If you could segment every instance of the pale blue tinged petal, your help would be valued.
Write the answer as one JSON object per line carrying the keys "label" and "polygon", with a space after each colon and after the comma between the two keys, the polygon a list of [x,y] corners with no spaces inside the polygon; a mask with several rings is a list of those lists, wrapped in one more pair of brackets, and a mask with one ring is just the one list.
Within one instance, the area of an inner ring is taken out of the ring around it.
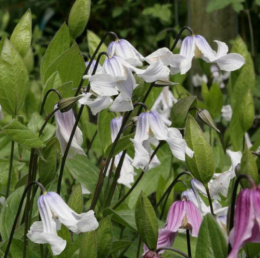
{"label": "pale blue tinged petal", "polygon": [[165,140],[168,138],[167,133],[168,135],[167,128],[163,122],[163,121],[159,114],[155,111],[151,111],[148,113],[148,117],[149,125],[156,139],[161,140]]}
{"label": "pale blue tinged petal", "polygon": [[133,161],[133,166],[135,166],[137,168],[141,168],[143,169],[148,165],[150,158],[149,152],[146,150],[142,144],[142,142],[132,139],[130,140],[134,143],[135,155]]}
{"label": "pale blue tinged petal", "polygon": [[116,43],[118,43],[114,41],[110,43],[107,49],[107,54],[112,57],[113,56],[114,56],[116,49]]}
{"label": "pale blue tinged petal", "polygon": [[227,54],[228,52],[228,47],[226,43],[216,40],[213,41],[216,42],[218,46],[217,52],[216,54],[216,58],[219,58]]}
{"label": "pale blue tinged petal", "polygon": [[240,68],[244,65],[245,61],[244,57],[236,53],[231,53],[217,59],[215,61],[218,65],[220,69],[226,71],[230,71],[228,72],[234,71]]}
{"label": "pale blue tinged petal", "polygon": [[123,93],[120,93],[113,102],[114,103],[110,106],[109,110],[113,112],[124,112],[128,111],[133,110],[133,108],[132,99],[127,95]]}
{"label": "pale blue tinged petal", "polygon": [[120,117],[113,118],[110,123],[111,137],[112,142],[114,142],[114,141],[116,138],[121,127],[122,123],[122,116],[118,116]]}
{"label": "pale blue tinged petal", "polygon": [[[216,58],[216,52],[212,49],[208,43],[205,38],[200,35],[196,35],[195,37],[195,41],[196,47],[200,50],[202,54],[202,58],[207,62],[211,62],[215,60]],[[196,54],[196,50],[195,48],[195,52]]]}
{"label": "pale blue tinged petal", "polygon": [[144,112],[145,113],[141,113],[138,117],[137,125],[134,140],[141,143],[145,140],[147,140],[149,136],[149,126],[148,117],[148,113]]}

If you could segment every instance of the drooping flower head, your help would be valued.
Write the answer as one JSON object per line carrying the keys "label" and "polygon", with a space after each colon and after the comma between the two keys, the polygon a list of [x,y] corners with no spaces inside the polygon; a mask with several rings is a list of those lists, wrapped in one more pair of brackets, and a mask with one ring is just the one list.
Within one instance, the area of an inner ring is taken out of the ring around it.
{"label": "drooping flower head", "polygon": [[238,69],[245,63],[245,59],[241,55],[236,53],[232,53],[228,54],[228,46],[223,42],[215,40],[218,46],[218,50],[214,51],[210,46],[204,37],[200,35],[191,35],[193,36],[188,36],[183,40],[180,52],[180,54],[186,58],[182,62],[180,68],[181,74],[185,74],[191,67],[193,57],[201,58],[205,61],[209,63],[217,63],[220,69],[226,71],[233,71]]}
{"label": "drooping flower head", "polygon": [[28,232],[27,236],[31,241],[40,244],[50,243],[52,251],[54,255],[58,255],[65,249],[66,245],[66,241],[57,235],[57,230],[60,229],[61,223],[65,225],[71,231],[78,234],[82,232],[86,232],[94,230],[98,227],[98,223],[94,215],[94,211],[91,210],[85,213],[78,214],[71,209],[62,199],[57,193],[53,192],[47,192],[40,196],[38,200],[38,206],[40,214],[41,220],[33,223]]}
{"label": "drooping flower head", "polygon": [[[73,128],[75,123],[75,117],[71,108],[69,111],[63,113],[59,111],[55,112],[56,128],[56,136],[58,139],[60,144],[62,155],[64,155],[65,150],[71,134]],[[80,154],[85,155],[85,153],[81,146],[83,142],[83,136],[81,130],[77,127],[73,138],[71,143],[70,152],[68,156],[68,157],[72,157],[76,153]],[[57,105],[55,105],[55,108],[57,108]]]}
{"label": "drooping flower head", "polygon": [[231,229],[229,237],[229,241],[232,247],[232,249],[227,258],[234,258],[238,257],[238,252],[245,244],[249,242],[256,243],[260,243],[260,189],[258,186],[257,188],[247,189],[243,189],[239,194],[237,198],[235,210],[234,225],[233,229]]}

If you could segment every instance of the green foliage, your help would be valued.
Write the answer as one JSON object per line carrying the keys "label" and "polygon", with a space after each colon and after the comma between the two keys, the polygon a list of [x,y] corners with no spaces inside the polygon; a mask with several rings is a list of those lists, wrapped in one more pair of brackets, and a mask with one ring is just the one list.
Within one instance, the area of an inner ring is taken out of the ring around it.
{"label": "green foliage", "polygon": [[68,204],[74,211],[78,213],[82,213],[83,209],[83,202],[82,189],[80,184],[76,185],[75,185],[69,199]]}
{"label": "green foliage", "polygon": [[135,216],[137,228],[140,235],[143,241],[151,251],[156,249],[158,234],[158,227],[157,218],[154,210],[148,198],[141,191],[141,193],[138,200],[136,205]]}
{"label": "green foliage", "polygon": [[0,58],[0,103],[5,111],[12,116],[16,116],[21,108],[23,106],[28,89],[29,84],[28,81],[28,72],[23,60],[19,54],[10,41],[6,38],[2,38],[2,43]]}
{"label": "green foliage", "polygon": [[215,219],[211,214],[207,214],[204,218],[200,227],[200,229],[197,242],[195,258],[199,258],[216,257],[223,258],[227,257],[228,251],[227,245],[227,241],[223,233]]}
{"label": "green foliage", "polygon": [[86,26],[89,19],[90,13],[91,0],[76,0],[71,9],[69,16],[68,23],[72,37],[75,39],[76,38],[82,34]]}
{"label": "green foliage", "polygon": [[219,10],[224,8],[232,4],[235,11],[239,12],[241,9],[241,5],[243,10],[243,6],[241,4],[246,0],[212,0],[208,3],[207,8],[207,12],[211,12]]}
{"label": "green foliage", "polygon": [[148,7],[143,10],[143,15],[150,15],[155,18],[159,18],[160,21],[164,24],[169,24],[171,19],[172,14],[171,11],[171,4],[156,4],[152,7]]}
{"label": "green foliage", "polygon": [[207,140],[206,139],[204,134],[194,118],[189,114],[186,123],[186,128],[185,139],[188,145],[194,152],[194,156],[191,158],[186,155],[186,161],[189,169],[193,176],[197,179],[204,184],[208,183],[212,177],[215,169],[212,150]]}

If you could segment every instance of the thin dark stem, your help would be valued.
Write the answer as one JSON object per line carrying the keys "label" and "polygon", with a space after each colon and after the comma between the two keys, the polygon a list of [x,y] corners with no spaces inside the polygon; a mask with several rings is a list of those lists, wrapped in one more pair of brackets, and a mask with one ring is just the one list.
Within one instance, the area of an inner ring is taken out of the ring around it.
{"label": "thin dark stem", "polygon": [[14,222],[12,228],[9,238],[8,244],[7,245],[7,249],[6,247],[4,258],[7,258],[8,254],[12,241],[13,237],[17,224],[20,214],[20,213],[22,209],[23,203],[28,191],[31,187],[31,186],[36,184],[36,185],[40,187],[43,193],[46,191],[42,184],[41,184],[38,182],[34,181],[27,185],[27,186],[24,191],[18,208]]}
{"label": "thin dark stem", "polygon": [[248,9],[246,10],[245,11],[247,15],[249,27],[250,36],[251,46],[251,50],[252,56],[254,59],[255,55],[254,39],[254,37],[252,22],[250,12],[250,10]]}
{"label": "thin dark stem", "polygon": [[163,250],[167,250],[175,252],[181,255],[186,258],[188,258],[190,257],[181,251],[177,249],[169,247],[160,247],[162,248],[158,248],[156,251],[156,253],[158,253]]}
{"label": "thin dark stem", "polygon": [[137,252],[136,258],[139,258],[139,255],[141,247],[142,241],[141,237],[139,237],[138,247]]}
{"label": "thin dark stem", "polygon": [[[143,103],[143,105],[146,101],[155,83],[153,83],[155,82],[151,83],[147,91],[146,92],[144,97],[141,103]],[[138,111],[138,116],[140,114],[142,110],[142,106],[141,105]]]}
{"label": "thin dark stem", "polygon": [[212,200],[210,194],[209,189],[206,185],[205,187],[206,191],[209,203],[210,207],[211,214],[214,216],[215,216],[213,207]]}
{"label": "thin dark stem", "polygon": [[13,162],[14,150],[14,146],[15,142],[13,140],[11,143],[11,151],[10,158],[9,167],[8,180],[6,192],[6,198],[8,198],[10,190],[11,181],[12,175]]}
{"label": "thin dark stem", "polygon": [[191,28],[187,26],[183,26],[185,27],[182,27],[180,31],[176,37],[176,38],[171,48],[169,49],[172,51],[173,51],[177,44],[180,39],[181,36],[184,31],[187,30],[191,33],[192,36],[193,32]]}
{"label": "thin dark stem", "polygon": [[94,141],[97,135],[97,129],[94,134],[95,135],[93,135],[87,150],[86,153],[86,155],[88,155]]}
{"label": "thin dark stem", "polygon": [[115,157],[112,159],[112,161],[109,172],[108,177],[108,178],[105,189],[105,193],[108,193],[110,181],[111,179],[114,165]]}
{"label": "thin dark stem", "polygon": [[134,105],[134,107],[138,106],[139,105],[145,109],[146,111],[148,108],[144,103],[140,102],[136,102]]}
{"label": "thin dark stem", "polygon": [[55,89],[51,89],[47,91],[44,97],[41,107],[40,111],[40,115],[42,115],[44,110],[44,108],[47,98],[51,92],[55,92],[58,96],[60,101],[61,98],[62,100],[62,97],[60,93]]}
{"label": "thin dark stem", "polygon": [[186,171],[182,172],[176,176],[176,177],[167,189],[158,202],[155,207],[155,209],[158,209],[159,206],[167,195],[168,195],[168,192],[170,192],[174,186],[178,181],[179,178],[184,175],[188,175],[190,176],[192,175],[188,172],[184,172]]}
{"label": "thin dark stem", "polygon": [[[89,62],[84,74],[87,74],[95,57],[97,54],[104,41],[108,35],[111,35],[115,37],[115,39],[118,39],[118,37],[114,32],[110,31],[105,34],[104,35],[101,40],[92,56],[90,61]],[[75,94],[76,97],[79,93],[83,84],[84,80],[83,78],[82,78]]]}
{"label": "thin dark stem", "polygon": [[190,239],[190,234],[189,229],[186,229],[186,233],[187,247],[188,254],[190,258],[192,258],[191,246]]}
{"label": "thin dark stem", "polygon": [[[142,171],[137,179],[133,185],[123,197],[113,206],[113,209],[116,209],[130,194],[135,188],[139,182],[142,178],[145,172],[143,169]],[[162,145],[163,144],[161,141],[154,151],[151,156],[150,160],[148,164],[149,165],[151,161],[156,154],[159,149]]]}
{"label": "thin dark stem", "polygon": [[58,180],[57,189],[57,193],[60,194],[61,188],[61,184],[64,170],[67,156],[68,156],[69,151],[74,135],[78,124],[84,107],[84,105],[81,105],[79,112],[76,118],[76,120],[71,133],[70,136],[70,137],[63,155],[61,164],[59,176]]}
{"label": "thin dark stem", "polygon": [[54,109],[45,119],[44,123],[41,128],[39,132],[39,137],[41,135],[50,118],[60,109],[58,107]]}

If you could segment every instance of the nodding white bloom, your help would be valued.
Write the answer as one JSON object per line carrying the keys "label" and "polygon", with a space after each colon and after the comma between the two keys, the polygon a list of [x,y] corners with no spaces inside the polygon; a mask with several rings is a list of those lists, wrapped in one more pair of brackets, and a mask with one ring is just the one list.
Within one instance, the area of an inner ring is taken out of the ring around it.
{"label": "nodding white bloom", "polygon": [[213,82],[217,83],[221,89],[225,87],[225,85],[224,81],[228,79],[229,79],[230,75],[230,72],[221,72],[217,66],[213,64],[210,69],[211,70],[211,74],[213,78]]}
{"label": "nodding white bloom", "polygon": [[134,66],[142,66],[142,62],[144,59],[144,57],[133,47],[131,43],[124,39],[117,39],[109,44],[107,52],[108,52],[108,55],[113,56],[115,55],[121,57],[125,60],[130,64]]}
{"label": "nodding white bloom", "polygon": [[[85,75],[85,78],[87,78],[91,77],[95,67],[97,61],[95,60],[94,59],[90,65],[90,67],[88,71],[87,75]],[[97,70],[96,68],[95,74],[99,74],[102,73],[102,67],[98,62],[97,66]],[[85,62],[85,66],[88,67],[89,63],[89,61],[87,62]]]}
{"label": "nodding white bloom", "polygon": [[178,54],[173,54],[168,48],[164,47],[157,50],[151,54],[144,58],[149,64],[153,64],[158,62],[162,62],[164,64],[162,65],[168,66],[170,67],[170,71],[172,75],[179,73],[180,69],[181,62],[186,58]]}
{"label": "nodding white bloom", "polygon": [[[120,184],[122,184],[130,188],[132,183],[134,182],[134,176],[135,174],[134,169],[132,165],[133,161],[131,157],[127,154],[126,154],[124,159],[120,173],[120,175],[117,181]],[[114,142],[117,136],[122,124],[122,118],[120,115],[119,117],[112,119],[110,123],[111,134],[111,138],[112,142]],[[117,167],[119,163],[122,153],[122,152],[115,156],[114,162],[114,166]],[[111,160],[110,167],[112,163],[112,161]]]}
{"label": "nodding white bloom", "polygon": [[[64,155],[65,150],[71,134],[73,128],[75,123],[75,117],[72,109],[69,110],[69,111],[61,113],[59,110],[55,112],[56,128],[56,136],[58,139],[60,144],[62,155]],[[75,133],[75,134],[72,140],[70,150],[68,157],[69,158],[73,157],[76,153],[80,154],[85,155],[85,153],[81,146],[83,142],[83,135],[79,127],[77,127]],[[55,108],[57,108],[57,105],[55,105]]]}
{"label": "nodding white bloom", "polygon": [[158,97],[155,101],[153,107],[152,105],[152,110],[154,110],[158,112],[161,116],[165,124],[170,125],[171,123],[170,119],[169,121],[171,110],[171,108],[174,106],[172,105],[178,101],[173,95],[171,91],[167,85],[166,87],[164,87],[162,91]]}
{"label": "nodding white bloom", "polygon": [[201,58],[205,61],[209,63],[216,63],[221,70],[228,71],[233,71],[238,69],[245,63],[245,59],[241,55],[236,53],[232,53],[228,54],[228,46],[223,42],[215,40],[218,46],[218,50],[214,51],[210,46],[204,37],[200,35],[191,35],[193,36],[188,36],[183,40],[180,52],[180,54],[186,58],[182,62],[180,68],[181,74],[185,74],[191,67],[193,57]]}
{"label": "nodding white bloom", "polygon": [[40,196],[38,200],[38,206],[40,214],[41,220],[33,223],[28,232],[27,236],[31,241],[40,244],[50,243],[52,251],[54,255],[58,255],[65,249],[66,245],[66,241],[57,235],[57,230],[60,229],[61,223],[65,225],[71,231],[78,234],[82,232],[86,232],[94,230],[98,227],[98,223],[94,215],[94,211],[91,210],[85,213],[78,214],[71,209],[56,192],[47,192]]}
{"label": "nodding white bloom", "polygon": [[[222,173],[214,173],[213,177],[208,184],[209,191],[212,198],[212,199],[219,200],[221,199],[219,195],[220,194],[224,196],[225,197],[227,197],[230,180],[236,176],[235,171],[235,167],[241,162],[242,154],[240,151],[236,152],[229,150],[227,150],[227,154],[230,156],[231,160],[231,165],[228,171],[226,171]],[[196,180],[193,180],[193,188],[196,189],[205,196],[207,196],[205,188],[203,184]]]}
{"label": "nodding white bloom", "polygon": [[[181,196],[182,198],[186,197],[186,199],[193,202],[198,209],[202,217],[209,213],[211,213],[210,208],[211,207],[207,206],[200,196],[196,188],[193,189],[195,190],[190,189],[186,191],[183,192]],[[226,224],[227,218],[228,207],[222,207],[220,203],[218,201],[214,200],[212,204],[213,206],[214,213],[216,216],[216,218],[221,227],[224,229],[226,228]],[[192,179],[191,181],[191,185],[196,184],[197,179]]]}
{"label": "nodding white bloom", "polygon": [[228,122],[231,121],[233,112],[232,109],[231,105],[224,105],[221,110],[221,114],[224,119]]}
{"label": "nodding white bloom", "polygon": [[[149,163],[151,155],[153,151],[150,145],[155,137],[156,140],[163,140],[167,142],[171,150],[173,155],[177,158],[184,161],[185,159],[185,154],[191,157],[193,156],[193,150],[189,149],[179,130],[175,128],[168,128],[163,121],[159,113],[155,111],[148,111],[140,114],[138,118],[136,131],[134,139],[131,139],[134,144],[135,151],[135,155],[134,159],[133,164],[136,168],[141,168],[146,170]],[[155,155],[150,164],[154,166],[160,163]]]}
{"label": "nodding white bloom", "polygon": [[203,82],[207,83],[208,81],[207,76],[204,74],[200,76],[199,74],[196,74],[192,76],[192,83],[194,87],[198,87],[202,85]]}

